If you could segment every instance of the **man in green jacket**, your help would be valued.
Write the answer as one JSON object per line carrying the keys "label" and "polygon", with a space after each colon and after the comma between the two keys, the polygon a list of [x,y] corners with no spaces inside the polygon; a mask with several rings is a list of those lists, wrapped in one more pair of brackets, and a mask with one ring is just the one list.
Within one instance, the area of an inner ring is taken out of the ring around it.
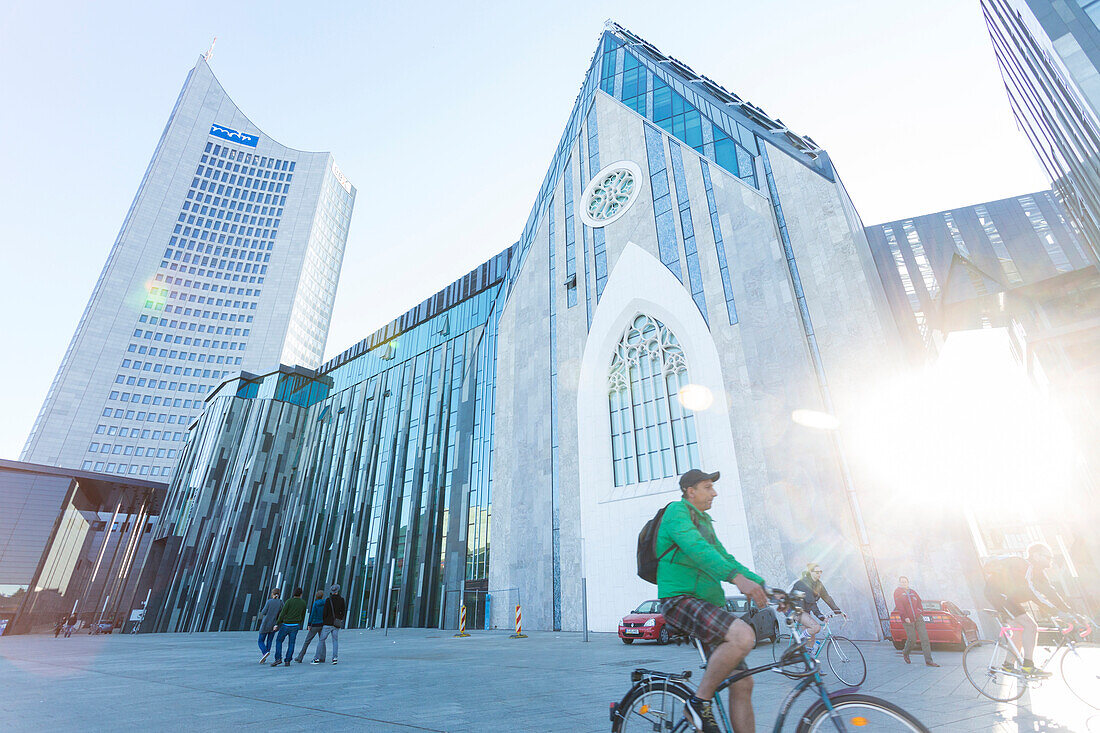
{"label": "man in green jacket", "polygon": [[[744,668],[744,660],[755,644],[755,632],[750,625],[725,609],[725,596],[721,583],[725,581],[733,584],[760,608],[768,603],[763,579],[740,563],[724,549],[716,536],[711,517],[707,514],[717,494],[714,484],[721,474],[692,469],[680,476],[682,500],[669,505],[659,527],[655,549],[659,557],[657,580],[662,615],[674,629],[699,639],[706,649],[708,661],[701,683],[685,709],[685,717],[702,733],[720,733],[711,705],[717,686],[737,668]],[[755,728],[751,697],[753,678],[747,677],[730,686],[730,716],[735,733],[751,733]]]}
{"label": "man in green jacket", "polygon": [[277,635],[276,640],[276,659],[271,667],[277,667],[283,664],[283,640],[289,637],[289,641],[285,658],[285,665],[289,668],[293,656],[296,636],[302,625],[306,612],[306,604],[302,597],[303,592],[302,588],[296,588],[291,599],[285,603],[276,620]]}

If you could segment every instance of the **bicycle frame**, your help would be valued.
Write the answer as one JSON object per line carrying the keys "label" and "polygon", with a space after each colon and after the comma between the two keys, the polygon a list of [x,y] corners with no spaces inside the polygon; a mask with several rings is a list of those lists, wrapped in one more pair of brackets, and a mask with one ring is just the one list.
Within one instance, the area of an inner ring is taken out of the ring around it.
{"label": "bicycle frame", "polygon": [[[1023,628],[1011,626],[1002,619],[1000,615],[996,615],[996,619],[1000,628],[997,642],[998,646],[1003,643],[1022,664],[1023,652],[1014,641],[1013,632],[1022,632]],[[1060,625],[1056,627],[1060,632],[1060,638],[1047,659],[1036,668],[1044,671],[1049,664],[1054,660],[1063,649],[1074,650],[1078,642],[1071,636],[1073,629],[1072,625],[1064,630]],[[1028,679],[1027,675],[1002,670],[1003,673],[1022,679]],[[1050,648],[1049,646],[1036,644],[1037,648]]]}
{"label": "bicycle frame", "polygon": [[[772,733],[781,733],[787,717],[797,699],[811,686],[815,686],[828,710],[833,711],[830,695],[820,676],[820,663],[809,652],[803,639],[796,647],[801,656],[801,661],[806,667],[805,671],[794,672],[786,671],[787,675],[801,679],[783,700]],[[775,669],[790,665],[792,661],[791,657],[795,649],[790,649],[781,660],[745,670],[738,671],[728,677],[718,686],[713,699],[713,704],[721,716],[721,720],[727,731],[733,731],[732,725],[721,701],[721,692],[742,679]],[[692,639],[693,643],[700,654],[705,666],[706,658],[702,645],[697,639]],[[842,694],[855,688],[846,688],[830,694]]]}
{"label": "bicycle frame", "polygon": [[[809,654],[816,660],[829,641],[834,635],[831,624],[836,615],[832,615],[821,626],[821,630],[818,632],[814,648]],[[794,618],[792,621],[793,631],[792,638],[796,635],[800,642],[808,640],[810,635],[801,622],[800,618]]]}
{"label": "bicycle frame", "polygon": [[[854,692],[857,688],[848,687],[832,692],[827,689],[821,676],[821,665],[807,647],[807,639],[801,639],[786,650],[780,659],[753,668],[735,671],[718,685],[712,703],[717,712],[717,718],[727,733],[733,730],[729,716],[723,705],[721,692],[745,678],[768,671],[777,671],[794,680],[798,680],[783,700],[772,733],[780,733],[797,699],[810,687],[814,687],[830,717],[840,730],[843,725],[836,717],[837,712],[833,698]],[[627,701],[643,681],[648,686],[679,687],[683,693],[692,694],[697,688],[687,681],[691,675],[690,671],[674,674],[640,668],[631,673],[632,687],[622,701]],[[789,603],[791,610],[800,613],[802,609],[802,594],[789,594],[773,588],[770,595],[782,604]],[[691,642],[699,652],[703,669],[707,667],[707,658],[702,642],[693,638]],[[611,711],[612,721],[624,720],[624,714],[616,704],[612,703]],[[798,632],[797,621],[788,614],[786,621],[793,634]],[[815,710],[818,703],[810,704],[807,712]],[[825,640],[833,637],[830,631]],[[798,664],[800,669],[791,669]]]}

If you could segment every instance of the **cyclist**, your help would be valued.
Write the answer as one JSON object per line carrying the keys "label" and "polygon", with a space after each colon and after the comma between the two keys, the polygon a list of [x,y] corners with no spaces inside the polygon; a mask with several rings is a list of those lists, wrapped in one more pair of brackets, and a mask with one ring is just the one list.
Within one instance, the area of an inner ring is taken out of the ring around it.
{"label": "cyclist", "polygon": [[840,610],[838,606],[825,588],[821,580],[823,569],[819,564],[812,562],[807,565],[800,578],[791,588],[791,593],[800,592],[805,594],[804,610],[799,621],[809,634],[809,643],[811,650],[816,640],[816,635],[822,630],[819,622],[824,620],[825,616],[819,612],[817,605],[819,600],[824,600],[833,612],[847,618],[847,614]]}
{"label": "cyclist", "polygon": [[[707,514],[717,494],[713,484],[721,475],[691,468],[679,478],[682,500],[668,505],[658,530],[655,550],[659,557],[657,580],[662,615],[673,629],[699,639],[707,652],[708,661],[701,683],[685,707],[685,718],[702,733],[720,733],[712,708],[712,700],[718,685],[736,669],[747,669],[743,661],[755,644],[755,632],[748,623],[724,609],[725,596],[721,583],[725,581],[733,584],[759,607],[765,606],[767,601],[762,578],[740,563],[726,551],[716,536],[711,517]],[[731,720],[735,733],[751,733],[755,728],[751,697],[753,684],[751,676],[730,685],[729,703]]]}
{"label": "cyclist", "polygon": [[[1052,565],[1053,554],[1049,547],[1041,543],[1035,543],[1028,547],[1026,559],[1017,556],[997,557],[989,559],[984,566],[986,580],[985,595],[995,609],[1011,618],[1010,626],[1022,630],[1022,641],[1023,657],[1021,671],[1028,676],[1050,677],[1051,673],[1039,669],[1034,665],[1033,657],[1038,635],[1038,625],[1021,604],[1025,602],[1033,602],[1051,610],[1072,611],[1069,606],[1045,576],[1045,570]],[[1005,662],[1005,668],[1015,672],[1013,662]],[[1015,642],[1020,642],[1014,629],[1011,633]]]}

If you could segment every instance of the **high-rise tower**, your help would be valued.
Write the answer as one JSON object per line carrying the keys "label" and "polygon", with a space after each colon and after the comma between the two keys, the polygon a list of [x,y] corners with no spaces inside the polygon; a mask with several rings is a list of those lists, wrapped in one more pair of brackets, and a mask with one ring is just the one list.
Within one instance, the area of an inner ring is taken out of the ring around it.
{"label": "high-rise tower", "polygon": [[173,468],[187,426],[197,415],[208,392],[233,372],[261,369],[278,362],[316,368],[322,359],[356,191],[327,152],[304,152],[281,145],[260,131],[230,99],[202,57],[190,71],[22,452],[23,461],[111,473],[167,477]]}
{"label": "high-rise tower", "polygon": [[1014,115],[1053,182],[1056,193],[1090,247],[1094,260],[1100,250],[1100,69],[1100,3],[1093,0],[1071,3],[1048,0],[982,0],[982,7]]}

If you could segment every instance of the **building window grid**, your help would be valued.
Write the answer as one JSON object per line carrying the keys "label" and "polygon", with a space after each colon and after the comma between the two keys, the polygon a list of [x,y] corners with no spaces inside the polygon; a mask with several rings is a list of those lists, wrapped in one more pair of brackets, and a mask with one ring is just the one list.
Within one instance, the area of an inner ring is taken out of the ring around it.
{"label": "building window grid", "polygon": [[1018,199],[1030,224],[1042,243],[1054,267],[1061,273],[1068,272],[1074,269],[1065,251],[1057,241],[1051,228],[1039,208],[1033,197],[1029,196],[1023,196]]}
{"label": "building window grid", "polygon": [[567,160],[564,179],[564,211],[566,270],[567,281],[572,284],[567,286],[567,307],[571,308],[577,305],[577,300],[576,278],[577,272],[575,252],[575,235],[572,167]]}
{"label": "building window grid", "polygon": [[[262,284],[279,225],[295,162],[256,155],[221,144],[208,143],[199,163],[160,268],[144,309],[172,313],[174,307],[167,303],[169,291],[157,283],[184,286],[184,279],[172,274],[176,272],[238,283]],[[201,312],[203,321],[140,316],[139,322],[157,326],[156,330],[134,329],[136,337],[158,342],[185,345],[191,340],[205,349],[244,350],[246,342],[226,339],[197,339],[184,333],[191,331],[248,338],[249,329],[213,325],[219,321],[242,322],[246,315],[217,310]],[[143,347],[131,344],[129,351],[167,359],[195,359],[196,352]],[[204,300],[229,308],[255,310],[256,300],[197,295],[200,304]],[[202,282],[197,278],[185,284],[215,294],[242,295],[246,288],[221,285],[213,281]],[[129,401],[153,405],[191,403],[168,395],[131,395]],[[212,385],[165,381],[149,384],[148,389],[195,389],[204,394]],[[236,366],[243,360],[238,356],[198,353],[198,361]],[[135,420],[134,411],[104,409],[104,414],[120,420]],[[141,474],[168,475],[170,466],[144,466]],[[158,439],[182,439],[181,433],[155,431]],[[156,370],[171,373],[174,367],[164,363],[155,365]],[[148,412],[146,420],[165,419],[164,413]],[[148,432],[134,430],[134,438],[149,439]],[[250,294],[259,297],[259,289],[247,288]],[[180,423],[191,420],[191,416],[180,416]],[[202,402],[193,400],[196,409]]]}
{"label": "building window grid", "polygon": [[931,345],[930,332],[920,299],[901,251],[896,235],[891,227],[884,227],[883,232],[891,252],[897,271],[916,321],[918,330],[923,343],[927,347]]}
{"label": "building window grid", "polygon": [[690,208],[690,201],[680,144],[670,140],[669,145],[682,236],[684,244],[689,286],[692,296],[705,321],[709,323],[699,259]]}
{"label": "building window grid", "polygon": [[[582,220],[580,228],[582,237],[582,255],[584,263],[584,278],[583,285],[585,297],[586,313],[586,331],[591,328],[592,314],[589,246],[589,235],[590,229]],[[585,161],[584,136],[580,135],[578,139],[578,181],[584,183],[587,179],[585,168]],[[581,206],[587,206],[587,202],[581,202]],[[580,185],[582,191],[586,186]]]}
{"label": "building window grid", "polygon": [[714,238],[728,317],[730,325],[738,324],[738,319],[727,261],[724,243],[708,161],[704,158],[700,158],[700,163],[708,205],[709,214]]}
{"label": "building window grid", "polygon": [[1010,285],[1022,284],[1023,279],[986,208],[982,206],[975,206],[974,211],[999,260],[1002,269]]}
{"label": "building window grid", "polygon": [[1067,234],[1071,244],[1083,263],[1087,266],[1092,261],[1089,256],[1085,253],[1080,241],[1080,230],[1076,221],[1072,219],[1067,220],[1062,211],[1062,205],[1056,202],[1050,193],[1044,192],[1041,196],[1049,207],[1048,211],[1052,211],[1063,229]]}
{"label": "building window grid", "polygon": [[956,250],[963,256],[970,260],[971,256],[970,252],[964,240],[951,212],[944,212],[944,220],[954,242]]}
{"label": "building window grid", "polygon": [[926,253],[912,220],[903,222],[903,230],[909,247],[929,297],[933,300],[938,297],[940,290],[938,281]]}
{"label": "building window grid", "polygon": [[645,128],[645,135],[654,213],[660,259],[682,284],[683,278],[680,266],[679,249],[672,212],[672,199],[668,179],[665,157],[664,136],[658,129],[647,124]]}
{"label": "building window grid", "polygon": [[676,337],[664,324],[648,315],[639,314],[627,328],[612,357],[608,375],[608,387],[613,469],[616,486],[651,481],[676,475],[699,463],[698,443],[693,412],[682,408],[678,399],[679,391],[689,383],[687,361]]}
{"label": "building window grid", "polygon": [[[601,88],[606,92],[672,135],[755,188],[758,188],[753,162],[754,154],[722,126],[701,111],[700,107],[681,93],[693,94],[650,70],[640,59],[608,37],[605,41],[601,69]],[[615,71],[615,57],[617,52],[622,55],[621,68]],[[745,133],[751,138],[753,134],[746,129]],[[708,103],[707,110],[714,108]],[[727,119],[724,113],[720,118]]]}
{"label": "building window grid", "polygon": [[[598,303],[604,289],[608,277],[606,247],[606,236],[603,228],[592,229],[596,303]],[[589,170],[597,173],[600,169],[600,163],[596,107],[594,105],[590,108],[587,120],[587,125],[589,152]]]}

